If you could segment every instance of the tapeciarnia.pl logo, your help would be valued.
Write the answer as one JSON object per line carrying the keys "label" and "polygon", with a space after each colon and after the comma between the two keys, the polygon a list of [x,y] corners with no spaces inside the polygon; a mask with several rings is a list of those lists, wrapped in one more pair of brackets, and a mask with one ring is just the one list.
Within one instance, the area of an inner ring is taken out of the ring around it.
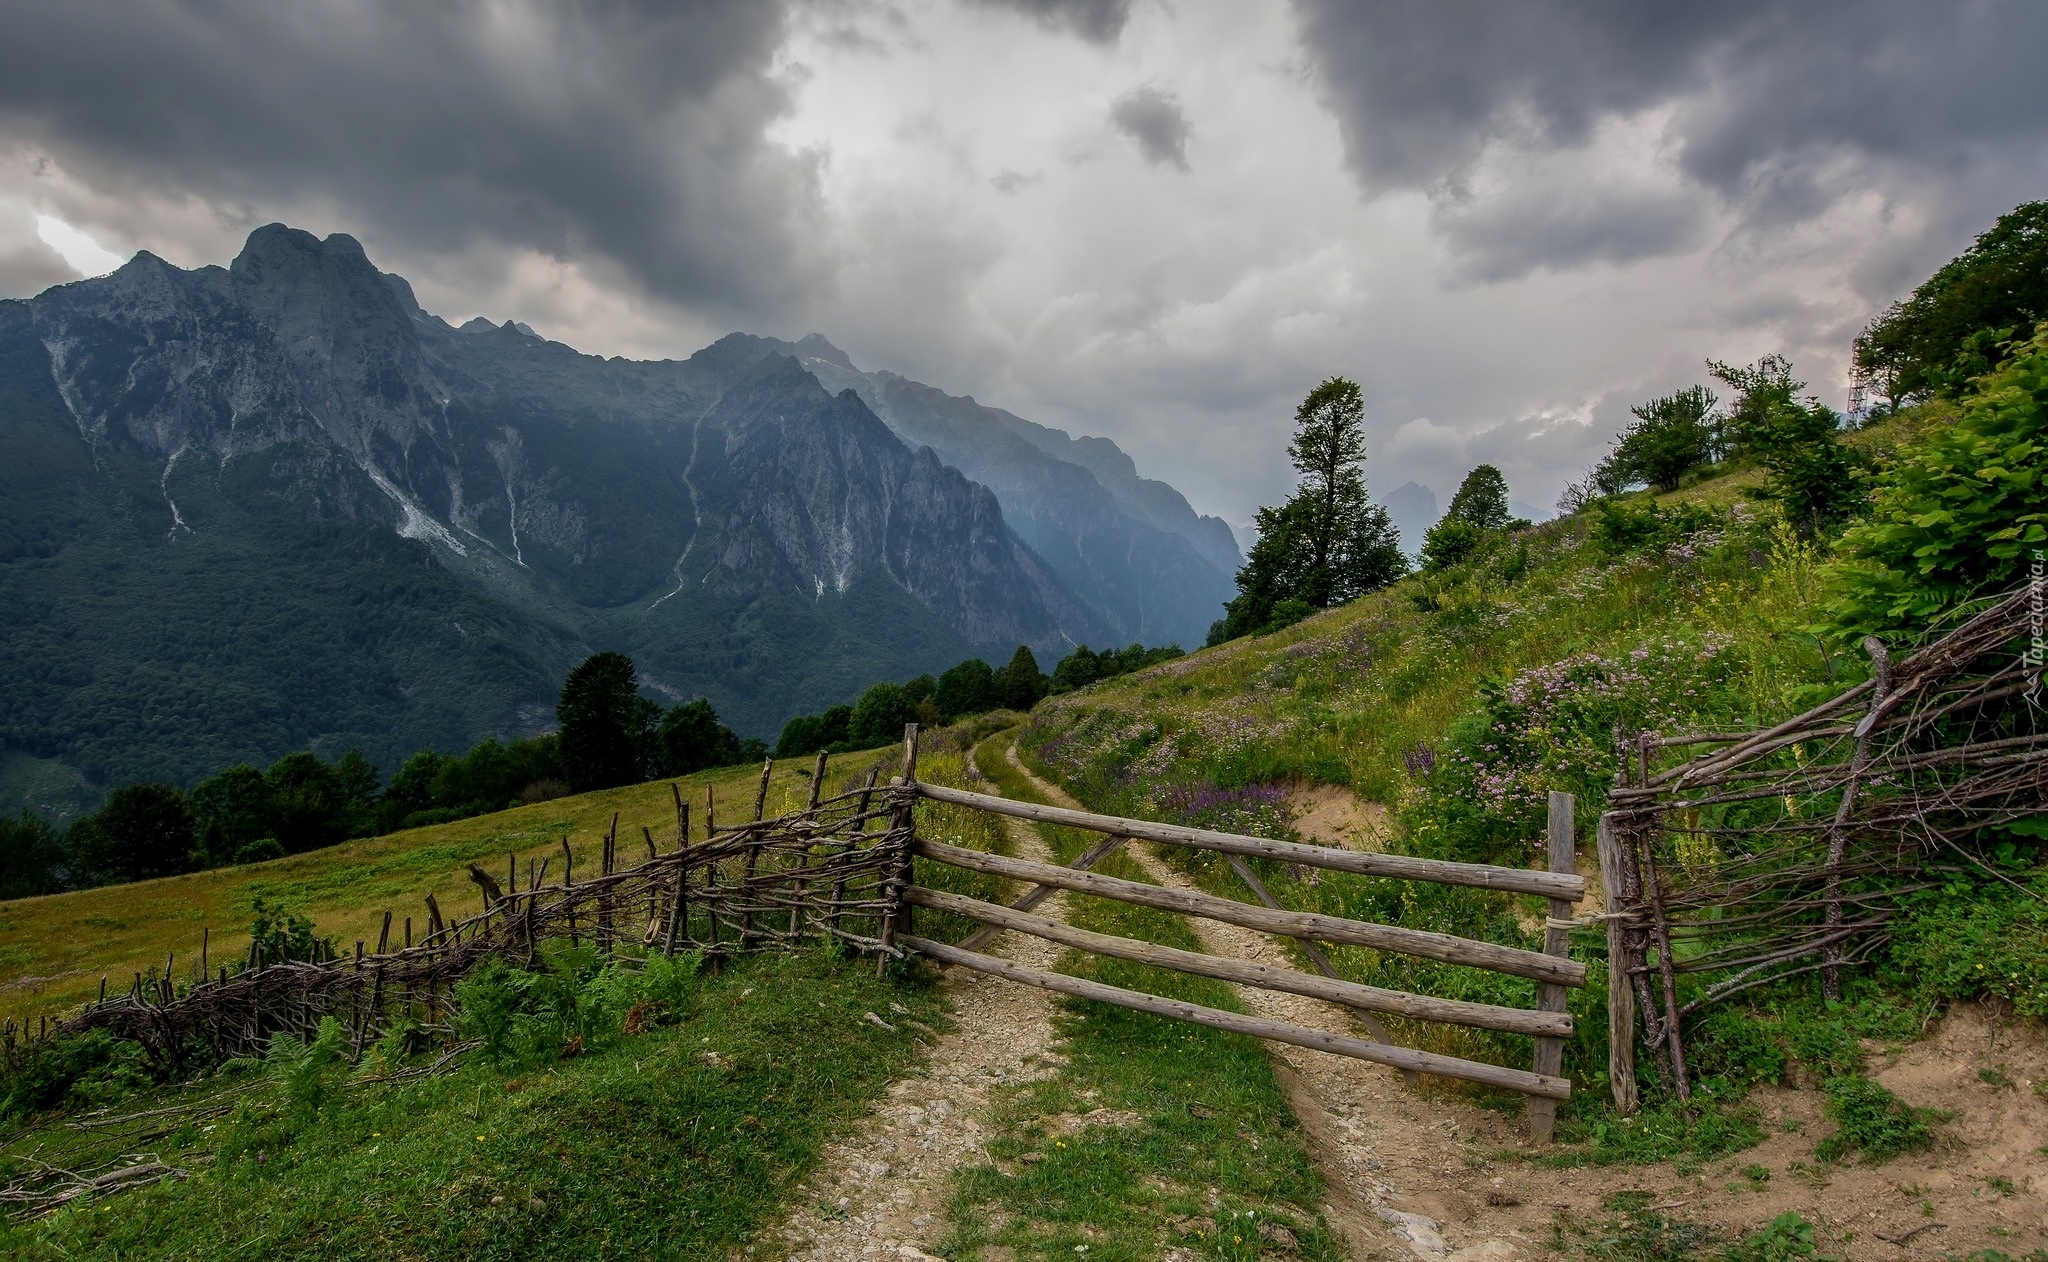
{"label": "tapeciarnia.pl logo", "polygon": [[2034,675],[2033,683],[2027,695],[2030,701],[2036,704],[2040,704],[2043,684],[2042,670],[2044,657],[2048,657],[2048,639],[2044,639],[2044,603],[2048,603],[2048,577],[2044,577],[2044,553],[2037,549],[2032,556],[2029,588],[2031,637],[2029,646],[2023,655],[2026,666]]}

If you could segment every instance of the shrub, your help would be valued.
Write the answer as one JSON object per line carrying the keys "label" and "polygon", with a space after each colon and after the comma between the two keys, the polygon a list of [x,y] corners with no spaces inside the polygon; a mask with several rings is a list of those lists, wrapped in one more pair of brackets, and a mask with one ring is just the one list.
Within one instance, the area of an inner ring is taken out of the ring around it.
{"label": "shrub", "polygon": [[265,964],[289,960],[312,962],[333,954],[333,939],[316,937],[311,919],[281,907],[268,904],[259,896],[254,902],[250,929],[254,943],[260,948],[260,957]]}
{"label": "shrub", "polygon": [[105,1030],[92,1030],[81,1034],[57,1037],[28,1047],[0,1076],[0,1119],[13,1119],[61,1106],[102,1105],[149,1086],[155,1080],[140,1043],[117,1039]]}
{"label": "shrub", "polygon": [[2032,559],[2048,542],[2048,515],[2042,508],[2048,489],[2048,326],[2043,326],[1999,371],[1982,380],[1953,425],[1936,430],[1924,442],[1904,448],[1877,480],[1873,517],[1845,533],[1840,593],[1832,613],[1832,629],[1847,638],[1873,632],[1895,638],[1909,636],[1973,597],[2003,592],[2020,583]]}
{"label": "shrub", "polygon": [[1806,383],[1792,379],[1790,362],[1773,354],[1744,367],[1709,360],[1710,372],[1737,392],[1724,428],[1739,454],[1754,458],[1768,473],[1760,495],[1781,502],[1787,517],[1804,538],[1820,537],[1864,505],[1863,456],[1840,443],[1840,417],[1814,398],[1798,399]]}
{"label": "shrub", "polygon": [[1814,1262],[1837,1262],[1833,1255],[1819,1255],[1813,1226],[1798,1213],[1789,1211],[1778,1216],[1765,1228],[1722,1252],[1716,1262],[1796,1262],[1801,1259],[1810,1259]]}
{"label": "shrub", "polygon": [[1913,1108],[1880,1083],[1858,1076],[1845,1075],[1827,1079],[1823,1084],[1825,1113],[1838,1124],[1838,1132],[1816,1148],[1816,1155],[1826,1161],[1837,1161],[1851,1151],[1859,1151],[1868,1164],[1879,1164],[1908,1151],[1927,1147],[1934,1137],[1930,1124],[1940,1116],[1933,1111]]}
{"label": "shrub", "polygon": [[347,1037],[345,1029],[333,1015],[322,1016],[315,1038],[309,1042],[283,1031],[272,1034],[266,1059],[268,1071],[281,1082],[291,1112],[303,1120],[318,1113],[330,1095],[335,1081],[344,1069],[347,1061]]}
{"label": "shrub", "polygon": [[2034,876],[2029,890],[2017,891],[1999,882],[1976,887],[1962,879],[1913,900],[1895,930],[1892,959],[1902,979],[1929,995],[1956,1001],[1995,996],[2008,1000],[2020,1016],[2048,1019],[2048,902],[2048,873]]}

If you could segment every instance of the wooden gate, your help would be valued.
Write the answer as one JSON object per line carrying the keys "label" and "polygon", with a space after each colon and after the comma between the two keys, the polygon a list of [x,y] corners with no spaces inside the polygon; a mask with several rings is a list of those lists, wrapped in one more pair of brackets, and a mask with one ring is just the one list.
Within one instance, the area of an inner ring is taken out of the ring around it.
{"label": "wooden gate", "polygon": [[[1585,882],[1574,870],[1573,798],[1560,792],[1550,795],[1549,871],[1359,852],[1097,814],[1024,802],[915,780],[915,728],[906,733],[904,775],[892,781],[892,791],[993,814],[1100,833],[1106,838],[1066,866],[1000,856],[911,836],[908,853],[955,868],[1028,882],[1033,888],[1009,907],[916,885],[903,870],[900,908],[888,935],[891,946],[926,957],[1063,994],[1399,1068],[1513,1090],[1528,1095],[1531,1131],[1540,1141],[1549,1139],[1557,1101],[1570,1098],[1571,1083],[1561,1075],[1563,1042],[1572,1033],[1565,988],[1586,985],[1587,967],[1566,954],[1573,905],[1585,896]],[[1445,934],[1283,909],[1242,860],[1258,856],[1316,869],[1534,895],[1548,900],[1544,951],[1539,952]],[[1366,1039],[1208,1007],[1024,966],[974,949],[1001,930],[1015,930],[1076,950],[1238,984],[1326,1000],[1353,1009],[1377,1038]],[[1058,889],[1087,894],[1298,939],[1322,975],[1088,931],[1031,911]],[[1393,991],[1340,979],[1317,943],[1356,945],[1536,980],[1538,1004],[1531,1010]],[[1131,839],[1223,853],[1264,905],[1115,878],[1086,870]],[[1387,1039],[1373,1013],[1533,1036],[1537,1044],[1531,1069],[1516,1069],[1398,1046]],[[912,933],[912,907],[963,915],[986,926],[955,946]]]}

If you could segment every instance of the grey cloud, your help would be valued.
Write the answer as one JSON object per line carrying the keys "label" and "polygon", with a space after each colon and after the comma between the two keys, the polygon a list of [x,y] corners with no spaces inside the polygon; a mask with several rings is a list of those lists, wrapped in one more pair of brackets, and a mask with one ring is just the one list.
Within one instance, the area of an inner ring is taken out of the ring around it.
{"label": "grey cloud", "polygon": [[761,311],[800,294],[812,283],[809,220],[817,201],[811,167],[763,137],[790,102],[770,71],[785,29],[782,5],[748,0],[701,0],[679,5],[495,3],[275,5],[249,0],[212,4],[81,2],[13,7],[0,53],[0,138],[45,148],[73,175],[105,193],[204,197],[229,214],[240,208],[333,207],[351,231],[438,252],[494,241],[559,257],[602,256],[658,296],[736,313]]}
{"label": "grey cloud", "polygon": [[1120,35],[1129,17],[1130,0],[967,0],[983,8],[1007,10],[1029,18],[1048,28],[1063,29],[1091,42],[1112,44]]}
{"label": "grey cloud", "polygon": [[1115,102],[1111,111],[1111,122],[1134,141],[1147,161],[1157,165],[1170,165],[1182,171],[1189,170],[1186,154],[1190,128],[1176,98],[1154,87],[1144,86],[1127,93]]}
{"label": "grey cloud", "polygon": [[[1602,121],[1664,106],[1670,110],[1668,139],[1679,172],[1735,210],[1741,228],[1758,232],[1810,220],[1855,193],[1875,187],[1922,205],[1945,244],[1961,223],[1980,228],[2030,191],[2013,166],[2015,148],[2035,157],[2048,143],[2048,76],[2039,73],[2039,50],[2048,46],[2048,7],[2030,0],[1971,0],[1943,5],[1911,0],[1824,0],[1792,5],[1763,0],[1658,5],[1629,0],[1530,0],[1505,6],[1473,0],[1293,0],[1320,89],[1339,122],[1349,163],[1369,194],[1405,187],[1454,194],[1490,141],[1538,152],[1584,145]],[[1586,256],[1582,239],[1616,217],[1588,208],[1582,232],[1553,225],[1561,263]],[[1632,248],[1623,243],[1589,255],[1603,257]]]}
{"label": "grey cloud", "polygon": [[1639,173],[1599,171],[1582,162],[1550,160],[1508,182],[1496,196],[1440,196],[1432,207],[1432,223],[1452,250],[1460,279],[1493,282],[1516,279],[1542,267],[1571,268],[1594,263],[1621,264],[1665,255],[1699,243],[1712,213],[1707,198],[1700,191]]}
{"label": "grey cloud", "polygon": [[1041,173],[1026,174],[1006,167],[990,179],[990,184],[1000,192],[1006,194],[1014,194],[1027,187],[1042,182],[1043,178]]}
{"label": "grey cloud", "polygon": [[28,297],[54,285],[77,279],[78,273],[41,240],[32,240],[0,248],[0,298]]}

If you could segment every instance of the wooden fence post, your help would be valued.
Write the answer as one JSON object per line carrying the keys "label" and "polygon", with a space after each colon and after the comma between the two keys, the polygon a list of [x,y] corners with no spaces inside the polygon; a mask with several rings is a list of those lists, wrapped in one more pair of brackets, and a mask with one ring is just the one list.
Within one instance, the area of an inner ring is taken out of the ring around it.
{"label": "wooden fence post", "polygon": [[1634,1058],[1635,1018],[1635,993],[1630,976],[1629,937],[1622,918],[1626,893],[1623,859],[1610,813],[1602,813],[1597,825],[1597,841],[1604,895],[1609,964],[1608,1002],[1609,1018],[1609,1079],[1615,1106],[1624,1115],[1636,1114],[1639,1104]]}
{"label": "wooden fence post", "polygon": [[[877,954],[876,974],[879,979],[885,973],[890,952],[898,935],[908,935],[911,930],[911,905],[901,895],[911,885],[913,860],[911,854],[914,804],[907,794],[892,816],[890,832],[896,836],[901,856],[887,879],[897,901],[893,911],[884,919],[880,935],[881,951]],[[906,790],[915,783],[919,725],[913,722],[906,725],[904,733],[902,771],[897,783]]]}
{"label": "wooden fence post", "polygon": [[754,820],[759,823],[764,817],[765,807],[774,761],[772,757],[765,759],[761,771],[754,814]]}
{"label": "wooden fence post", "polygon": [[[1575,799],[1570,793],[1551,791],[1548,796],[1548,861],[1552,873],[1574,873],[1576,866],[1575,821]],[[1573,904],[1565,899],[1549,898],[1544,939],[1544,954],[1562,958],[1567,956]],[[1531,1140],[1538,1144],[1551,1142],[1558,1103],[1553,1099],[1531,1097],[1528,1101],[1527,1119]],[[1551,1077],[1562,1075],[1563,1039],[1539,1036],[1535,1041],[1534,1072]],[[1552,983],[1541,983],[1538,989],[1538,1012],[1566,1012],[1568,988]]]}

